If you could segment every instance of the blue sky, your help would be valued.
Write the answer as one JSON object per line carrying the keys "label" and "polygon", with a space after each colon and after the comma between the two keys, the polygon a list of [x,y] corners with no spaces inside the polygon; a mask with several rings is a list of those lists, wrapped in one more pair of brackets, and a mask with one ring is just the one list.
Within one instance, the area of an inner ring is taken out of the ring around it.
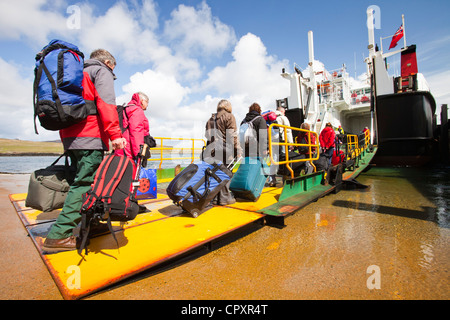
{"label": "blue sky", "polygon": [[[315,58],[323,62],[328,70],[340,68],[344,62],[351,77],[357,78],[366,71],[363,57],[367,56],[367,43],[366,10],[371,4],[379,7],[380,29],[375,30],[375,40],[394,34],[401,23],[401,14],[405,15],[407,44],[417,44],[419,71],[424,74],[439,105],[450,102],[450,24],[447,17],[450,7],[449,1],[349,1],[239,0],[195,0],[187,1],[165,0],[92,1],[48,0],[28,0],[14,1],[0,0],[0,124],[0,138],[17,138],[27,140],[49,140],[58,138],[57,133],[39,129],[40,135],[34,135],[32,101],[34,55],[53,38],[59,38],[76,44],[87,55],[94,49],[102,47],[112,52],[117,61],[115,89],[118,103],[127,102],[134,91],[145,91],[150,97],[150,108],[145,112],[150,121],[151,134],[155,136],[202,137],[204,124],[221,98],[230,99],[239,123],[252,102],[259,102],[264,110],[274,107],[275,100],[289,95],[289,83],[280,77],[281,68],[291,70],[294,63],[305,69],[308,62],[308,30],[314,31]],[[382,43],[387,48],[390,39]]]}

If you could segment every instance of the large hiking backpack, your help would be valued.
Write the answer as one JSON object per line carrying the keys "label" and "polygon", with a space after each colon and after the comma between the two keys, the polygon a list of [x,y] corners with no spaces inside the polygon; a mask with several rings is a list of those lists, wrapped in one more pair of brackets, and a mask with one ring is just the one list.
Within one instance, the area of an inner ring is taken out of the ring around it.
{"label": "large hiking backpack", "polygon": [[91,189],[82,196],[82,201],[81,214],[82,218],[79,239],[80,245],[78,249],[79,254],[84,248],[87,255],[87,247],[93,230],[97,227],[105,226],[105,221],[117,244],[117,240],[111,226],[111,221],[124,221],[133,220],[139,212],[139,206],[135,197],[137,186],[134,182],[136,181],[135,177],[139,175],[140,162],[134,176],[134,164],[130,159],[124,156],[119,156],[111,154],[104,158],[97,171]]}
{"label": "large hiking backpack", "polygon": [[265,120],[268,125],[269,125],[276,121],[277,117],[277,114],[273,111],[271,110],[267,110],[261,114]]}
{"label": "large hiking backpack", "polygon": [[83,78],[84,58],[83,53],[79,51],[77,46],[60,40],[53,40],[36,55],[36,63],[34,84],[33,88],[34,118],[35,131],[37,135],[36,118],[37,116],[42,127],[48,130],[54,131],[66,128],[86,118],[88,114],[95,114],[96,110],[88,111],[82,95],[83,90],[82,83]]}

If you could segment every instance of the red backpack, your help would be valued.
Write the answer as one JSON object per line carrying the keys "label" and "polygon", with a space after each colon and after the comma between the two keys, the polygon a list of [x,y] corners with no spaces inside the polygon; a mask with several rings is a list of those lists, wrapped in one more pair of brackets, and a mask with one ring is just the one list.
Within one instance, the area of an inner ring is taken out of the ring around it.
{"label": "red backpack", "polygon": [[272,123],[277,119],[277,115],[274,111],[270,110],[269,110],[267,111],[266,111],[261,114],[266,121],[266,122],[268,125]]}
{"label": "red backpack", "polygon": [[333,153],[332,156],[332,165],[336,165],[345,161],[345,155],[343,151],[339,150],[336,149]]}
{"label": "red backpack", "polygon": [[138,180],[142,155],[139,158],[137,171],[133,176],[134,168],[134,163],[128,158],[124,156],[119,156],[111,154],[105,157],[97,170],[91,189],[82,196],[82,201],[81,214],[82,218],[79,239],[80,245],[78,249],[79,254],[84,248],[87,255],[87,247],[89,244],[89,240],[92,235],[92,227],[100,227],[105,221],[117,244],[118,243],[111,226],[111,221],[124,221],[133,220],[139,212],[139,206],[135,197],[136,190],[138,186]]}

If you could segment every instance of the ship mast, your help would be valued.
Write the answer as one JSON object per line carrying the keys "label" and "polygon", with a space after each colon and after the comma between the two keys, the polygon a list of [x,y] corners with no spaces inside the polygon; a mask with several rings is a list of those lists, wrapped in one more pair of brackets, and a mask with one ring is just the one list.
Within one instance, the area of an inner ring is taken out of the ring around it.
{"label": "ship mast", "polygon": [[374,60],[375,52],[374,29],[373,18],[374,20],[373,13],[373,9],[369,7],[367,10],[367,18],[368,38],[368,42],[369,56],[366,61],[368,68],[368,74],[370,75],[371,83],[371,95],[372,93],[371,102],[371,113],[370,136],[370,142],[373,146],[374,140],[374,111],[376,107],[376,97],[375,74],[375,58]]}
{"label": "ship mast", "polygon": [[[312,89],[312,106],[309,107],[307,118],[314,122],[310,124],[315,127],[313,127],[314,131],[319,132],[321,123],[316,122],[318,110],[317,103],[318,99],[317,94],[317,90],[315,74],[314,67],[314,49],[313,32],[310,30],[308,33],[309,62],[308,65],[309,70],[310,86]],[[308,115],[313,114],[312,120]],[[319,128],[316,127],[319,126]]]}

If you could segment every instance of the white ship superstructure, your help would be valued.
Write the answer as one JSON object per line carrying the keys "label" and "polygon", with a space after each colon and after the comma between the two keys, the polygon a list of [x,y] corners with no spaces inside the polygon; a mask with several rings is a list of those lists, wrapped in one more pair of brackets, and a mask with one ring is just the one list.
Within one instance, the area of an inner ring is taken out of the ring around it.
{"label": "white ship superstructure", "polygon": [[338,69],[330,71],[326,70],[324,64],[314,58],[313,34],[310,30],[308,34],[309,52],[309,61],[308,66],[304,71],[295,64],[293,73],[288,73],[283,70],[282,77],[290,81],[290,96],[283,100],[278,100],[279,104],[284,104],[289,111],[288,116],[291,120],[292,116],[303,118],[298,122],[306,122],[311,125],[311,129],[319,134],[328,121],[336,128],[342,127],[345,132],[358,134],[366,127],[371,127],[370,88],[370,84],[367,80],[357,86],[352,85],[354,80],[348,74],[345,65]]}

